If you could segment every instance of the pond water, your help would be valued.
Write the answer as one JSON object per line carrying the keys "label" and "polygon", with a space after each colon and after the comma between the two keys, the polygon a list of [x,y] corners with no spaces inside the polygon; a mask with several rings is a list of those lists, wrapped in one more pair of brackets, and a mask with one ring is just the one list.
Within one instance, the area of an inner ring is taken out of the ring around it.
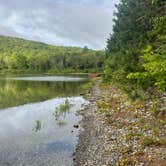
{"label": "pond water", "polygon": [[83,93],[83,85],[87,83],[87,79],[83,77],[53,76],[32,76],[30,77],[1,77],[0,82],[0,165],[7,166],[41,166],[39,165],[48,166],[68,166],[73,165],[73,159],[72,155],[74,152],[78,139],[79,129],[72,127],[78,124],[81,119],[81,116],[76,115],[79,110],[83,108],[83,105],[87,104],[87,101],[78,94]]}
{"label": "pond water", "polygon": [[62,76],[19,76],[12,76],[8,76],[4,77],[0,76],[0,109],[23,104],[34,102],[42,101],[53,98],[60,97],[78,96],[81,93],[83,93],[83,85],[88,82],[87,77]]}

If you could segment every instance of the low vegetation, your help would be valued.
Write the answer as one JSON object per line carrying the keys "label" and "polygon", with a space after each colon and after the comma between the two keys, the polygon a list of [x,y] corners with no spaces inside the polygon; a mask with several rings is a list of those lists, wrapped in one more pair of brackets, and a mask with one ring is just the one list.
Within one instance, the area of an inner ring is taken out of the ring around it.
{"label": "low vegetation", "polygon": [[68,99],[66,99],[64,103],[60,105],[60,109],[59,107],[60,111],[61,112],[65,112],[69,111],[69,110],[71,107],[71,105]]}
{"label": "low vegetation", "polygon": [[[114,161],[116,165],[121,166],[134,165],[142,163],[158,165],[157,164],[163,165],[166,163],[164,158],[165,154],[166,140],[165,141],[166,133],[166,124],[165,126],[166,119],[165,115],[159,116],[153,113],[154,106],[153,101],[149,100],[143,101],[132,101],[129,95],[117,87],[118,86],[103,83],[100,87],[102,89],[102,93],[100,94],[100,98],[98,99],[96,104],[98,108],[98,113],[103,119],[110,137],[108,142],[109,146],[107,153],[115,159]],[[118,156],[118,158],[115,157]]]}
{"label": "low vegetation", "polygon": [[41,130],[41,121],[37,120],[35,122],[35,132],[39,132],[37,131]]}
{"label": "low vegetation", "polygon": [[60,120],[61,117],[65,117],[66,115],[66,113],[68,113],[70,109],[72,106],[72,105],[69,101],[67,98],[64,102],[65,103],[60,104],[60,106],[55,108],[55,110],[53,114],[55,118],[56,121],[58,121],[58,125],[60,121],[60,125],[61,125],[61,121],[58,120]]}

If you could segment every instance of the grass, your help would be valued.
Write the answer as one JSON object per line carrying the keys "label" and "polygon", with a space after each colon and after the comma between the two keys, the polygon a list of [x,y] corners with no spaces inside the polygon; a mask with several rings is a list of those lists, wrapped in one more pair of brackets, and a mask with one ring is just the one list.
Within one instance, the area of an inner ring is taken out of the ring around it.
{"label": "grass", "polygon": [[90,93],[91,90],[93,86],[93,82],[91,81],[87,82],[89,83],[84,84],[82,88],[85,93],[85,94]]}
{"label": "grass", "polygon": [[166,143],[166,140],[161,138],[157,138],[149,136],[145,136],[141,141],[141,143],[143,147],[155,145],[153,146],[160,146],[164,145],[165,147]]}
{"label": "grass", "polygon": [[143,135],[143,133],[139,132],[128,132],[125,136],[126,141],[128,141],[132,139],[133,137],[137,138],[141,138]]}
{"label": "grass", "polygon": [[65,112],[69,111],[69,110],[71,106],[71,105],[68,99],[66,99],[64,103],[60,105],[60,108],[59,108],[61,112]]}
{"label": "grass", "polygon": [[65,103],[63,103],[57,108],[56,106],[54,113],[53,114],[55,118],[55,120],[60,120],[58,119],[62,116],[65,116],[68,111],[69,113],[69,111],[72,106],[72,105],[67,98],[64,102]]}
{"label": "grass", "polygon": [[41,121],[37,120],[35,122],[35,132],[39,131],[40,129],[41,131]]}
{"label": "grass", "polygon": [[64,121],[58,121],[57,124],[61,127],[65,126],[66,124],[66,122]]}

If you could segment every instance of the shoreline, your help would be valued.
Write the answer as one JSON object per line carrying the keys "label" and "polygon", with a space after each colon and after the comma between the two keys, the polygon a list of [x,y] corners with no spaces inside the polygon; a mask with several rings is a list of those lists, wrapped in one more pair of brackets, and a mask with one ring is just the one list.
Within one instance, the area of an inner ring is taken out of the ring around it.
{"label": "shoreline", "polygon": [[[166,118],[154,116],[152,109],[152,105],[150,101],[146,102],[140,102],[132,103],[124,93],[116,87],[111,85],[102,86],[100,81],[96,81],[88,97],[86,97],[90,104],[83,110],[79,113],[83,116],[80,126],[84,129],[80,132],[79,138],[74,157],[74,166],[81,166],[120,166],[137,165],[135,166],[143,165],[152,166],[166,166],[166,140],[163,138],[166,138]],[[164,102],[166,99],[164,96]]]}
{"label": "shoreline", "polygon": [[[80,166],[85,165],[89,166],[94,165],[103,165],[103,163],[107,164],[106,160],[107,156],[102,156],[104,155],[107,144],[105,137],[107,132],[107,129],[102,120],[102,116],[100,117],[97,113],[98,107],[97,109],[96,102],[100,99],[100,95],[101,91],[99,87],[100,82],[98,80],[97,82],[92,88],[90,95],[86,97],[89,102],[90,102],[85,109],[80,112],[80,113],[83,117],[82,121],[81,122],[81,127],[84,129],[80,132],[79,139],[76,149],[74,161],[75,166]],[[105,128],[105,131],[102,130]]]}

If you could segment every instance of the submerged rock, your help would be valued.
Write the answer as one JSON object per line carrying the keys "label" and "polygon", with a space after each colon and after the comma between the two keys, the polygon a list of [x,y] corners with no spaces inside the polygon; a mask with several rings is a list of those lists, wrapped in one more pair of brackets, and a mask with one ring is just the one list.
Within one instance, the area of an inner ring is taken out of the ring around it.
{"label": "submerged rock", "polygon": [[73,127],[75,128],[79,128],[79,125],[78,124],[74,124]]}

